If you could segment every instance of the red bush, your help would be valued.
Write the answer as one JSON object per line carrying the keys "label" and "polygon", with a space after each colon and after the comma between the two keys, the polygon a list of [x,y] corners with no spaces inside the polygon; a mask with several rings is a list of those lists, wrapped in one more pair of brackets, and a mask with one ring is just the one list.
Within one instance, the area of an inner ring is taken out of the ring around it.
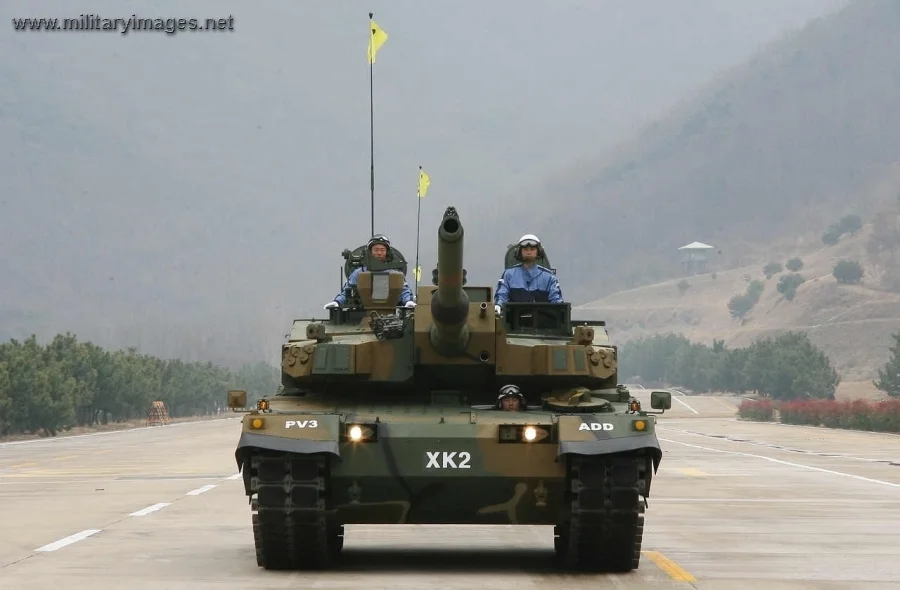
{"label": "red bush", "polygon": [[740,418],[758,421],[770,421],[774,420],[775,404],[770,400],[760,400],[756,401],[750,400],[745,400],[738,406],[738,414]]}
{"label": "red bush", "polygon": [[845,401],[825,400],[809,400],[782,402],[777,407],[780,414],[780,422],[788,424],[797,424],[870,431],[891,432],[900,433],[900,400],[894,399],[875,403],[862,400]]}

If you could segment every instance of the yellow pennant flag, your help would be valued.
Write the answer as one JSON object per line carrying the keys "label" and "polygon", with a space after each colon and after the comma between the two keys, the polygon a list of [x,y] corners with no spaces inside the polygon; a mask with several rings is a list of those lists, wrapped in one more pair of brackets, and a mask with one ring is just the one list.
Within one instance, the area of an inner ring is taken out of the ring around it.
{"label": "yellow pennant flag", "polygon": [[414,271],[416,283],[417,282],[421,280],[421,266],[417,266]]}
{"label": "yellow pennant flag", "polygon": [[370,17],[370,38],[368,48],[368,60],[369,64],[374,64],[377,51],[388,40],[388,36]]}
{"label": "yellow pennant flag", "polygon": [[427,173],[426,174],[420,165],[419,169],[419,173],[418,194],[419,198],[424,198],[426,194],[427,190],[430,185],[430,178]]}

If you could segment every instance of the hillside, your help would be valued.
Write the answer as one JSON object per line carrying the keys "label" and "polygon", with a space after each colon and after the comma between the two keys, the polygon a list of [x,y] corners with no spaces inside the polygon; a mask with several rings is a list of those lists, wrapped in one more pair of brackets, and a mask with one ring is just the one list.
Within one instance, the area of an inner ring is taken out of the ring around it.
{"label": "hillside", "polygon": [[[900,210],[893,208],[881,212],[877,223],[870,223],[854,234],[845,234],[836,245],[800,245],[784,250],[769,260],[783,263],[798,256],[804,265],[797,272],[805,279],[789,302],[777,288],[779,278],[791,273],[786,269],[766,279],[763,263],[686,277],[688,287],[682,292],[678,285],[682,279],[675,279],[614,294],[575,308],[573,316],[607,319],[610,336],[623,345],[633,338],[669,332],[682,334],[692,340],[711,345],[714,339],[723,339],[730,348],[744,346],[759,338],[770,337],[787,330],[801,330],[807,332],[812,342],[823,349],[845,382],[870,381],[888,359],[892,333],[900,331],[900,294],[887,288],[894,288],[900,263]],[[727,308],[730,298],[746,292],[749,281],[759,280],[765,285],[758,301],[742,319],[733,317]],[[859,261],[865,272],[860,284],[839,284],[833,276],[834,265],[841,260]],[[879,249],[880,238],[886,238],[893,248]]]}
{"label": "hillside", "polygon": [[582,301],[678,276],[678,247],[698,240],[718,247],[721,267],[764,263],[774,248],[793,245],[800,239],[814,243],[833,220],[849,213],[867,218],[900,193],[900,122],[895,105],[900,104],[900,44],[900,3],[893,0],[856,1],[840,12],[817,20],[765,49],[754,58],[719,75],[693,97],[651,123],[630,140],[596,158],[586,159],[530,193],[534,207],[520,212],[519,219],[548,243],[570,299]]}

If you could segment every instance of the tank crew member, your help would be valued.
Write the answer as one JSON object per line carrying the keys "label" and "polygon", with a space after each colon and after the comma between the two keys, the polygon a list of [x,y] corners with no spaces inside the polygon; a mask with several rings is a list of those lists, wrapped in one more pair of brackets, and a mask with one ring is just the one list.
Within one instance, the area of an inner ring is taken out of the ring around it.
{"label": "tank crew member", "polygon": [[[338,307],[344,304],[351,293],[351,287],[356,285],[358,274],[367,270],[367,266],[363,265],[352,272],[346,281],[341,290],[334,298],[335,299],[325,305],[323,309],[329,309]],[[381,261],[386,261],[390,247],[390,242],[388,238],[381,233],[372,237],[367,243],[367,247],[371,255]],[[417,305],[413,299],[413,294],[404,276],[404,287],[400,297],[399,304],[408,308],[412,308]],[[389,269],[388,272],[400,272],[395,269]]]}
{"label": "tank crew member", "polygon": [[520,237],[516,257],[521,262],[505,270],[499,280],[495,295],[495,309],[499,314],[502,305],[508,302],[546,302],[557,303],[563,301],[559,283],[553,272],[535,262],[539,254],[543,254],[539,238],[532,234],[527,234]]}
{"label": "tank crew member", "polygon": [[526,406],[525,399],[518,386],[511,384],[500,387],[497,403],[497,409],[508,411],[520,411],[525,410]]}

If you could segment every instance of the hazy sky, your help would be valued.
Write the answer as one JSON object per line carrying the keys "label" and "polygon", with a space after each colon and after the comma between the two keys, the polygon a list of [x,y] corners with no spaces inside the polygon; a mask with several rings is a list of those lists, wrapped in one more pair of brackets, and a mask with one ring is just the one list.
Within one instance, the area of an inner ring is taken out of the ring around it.
{"label": "hazy sky", "polygon": [[[376,231],[388,232],[410,259],[415,255],[416,168],[423,164],[433,180],[423,208],[422,257],[426,275],[434,263],[434,232],[444,207],[455,204],[463,217],[469,249],[485,248],[496,257],[470,256],[470,277],[494,283],[505,245],[529,229],[504,225],[503,212],[516,205],[514,196],[578,160],[593,157],[681,100],[721,70],[737,64],[783,32],[846,4],[836,0],[668,0],[442,1],[385,0],[328,2],[197,0],[188,4],[167,0],[44,1],[4,3],[0,8],[5,28],[0,37],[0,149],[9,156],[0,162],[0,238],[6,271],[21,279],[0,289],[6,307],[28,305],[45,314],[72,303],[97,312],[110,302],[126,305],[137,289],[157,310],[238,313],[249,308],[281,318],[320,308],[336,291],[341,249],[363,243],[369,232],[369,82],[366,58],[368,11],[390,36],[375,65]],[[76,17],[84,12],[107,17],[234,17],[235,31],[227,33],[12,32],[12,17]],[[9,252],[28,250],[28,263],[11,260]]]}

